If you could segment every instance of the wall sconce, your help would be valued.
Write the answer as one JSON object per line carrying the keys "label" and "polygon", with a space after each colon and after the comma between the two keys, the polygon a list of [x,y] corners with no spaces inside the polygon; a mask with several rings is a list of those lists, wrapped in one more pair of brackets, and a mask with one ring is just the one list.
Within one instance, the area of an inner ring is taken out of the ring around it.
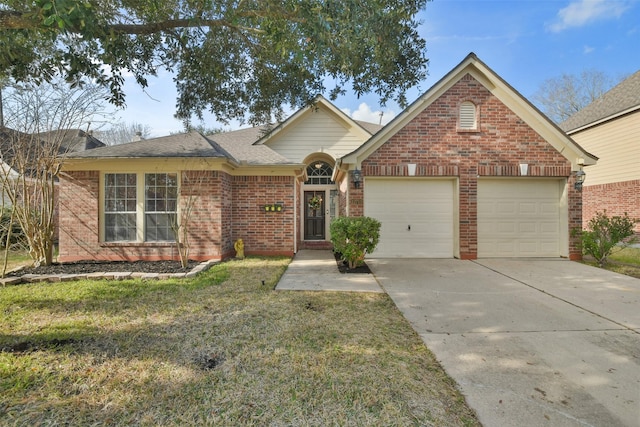
{"label": "wall sconce", "polygon": [[524,163],[520,163],[522,164],[519,164],[520,174],[522,176],[527,176],[528,174],[528,164]]}
{"label": "wall sconce", "polygon": [[576,171],[575,178],[574,188],[579,191],[581,191],[583,186],[583,184],[586,178],[586,173],[580,167],[580,170]]}
{"label": "wall sconce", "polygon": [[360,186],[361,180],[362,179],[361,172],[357,169],[356,169],[352,171],[352,181],[354,185],[354,186],[357,190]]}
{"label": "wall sconce", "polygon": [[413,164],[409,163],[411,164],[407,164],[407,169],[409,177],[410,176],[415,176],[417,164]]}
{"label": "wall sconce", "polygon": [[265,212],[281,212],[284,208],[283,204],[279,203],[275,204],[272,204],[264,205],[263,208]]}

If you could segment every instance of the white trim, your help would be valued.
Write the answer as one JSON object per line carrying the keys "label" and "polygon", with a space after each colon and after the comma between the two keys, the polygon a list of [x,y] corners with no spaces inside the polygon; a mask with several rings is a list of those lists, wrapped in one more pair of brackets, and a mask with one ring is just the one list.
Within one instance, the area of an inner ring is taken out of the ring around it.
{"label": "white trim", "polygon": [[597,120],[581,126],[577,128],[565,131],[567,134],[571,136],[574,134],[588,129],[618,118],[625,115],[632,113],[640,109],[640,105],[635,106],[603,118]]}
{"label": "white trim", "polygon": [[475,54],[471,53],[456,67],[434,85],[379,132],[374,135],[367,142],[357,149],[341,158],[339,163],[354,164],[359,164],[373,153],[460,80],[468,74],[485,86],[490,92],[515,113],[568,160],[572,165],[572,170],[579,170],[576,159],[581,158],[585,159],[585,166],[596,164],[597,158],[584,150],[559,128],[510,86],[492,70],[479,60]]}

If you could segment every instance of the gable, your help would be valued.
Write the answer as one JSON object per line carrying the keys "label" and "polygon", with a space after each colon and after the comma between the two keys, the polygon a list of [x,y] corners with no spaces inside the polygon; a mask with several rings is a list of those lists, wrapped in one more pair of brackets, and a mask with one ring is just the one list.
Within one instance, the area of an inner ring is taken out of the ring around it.
{"label": "gable", "polygon": [[263,144],[290,161],[296,163],[302,163],[310,154],[320,152],[327,154],[336,159],[360,147],[371,136],[365,129],[342,113],[334,111],[336,109],[327,107],[328,102],[324,101],[311,107],[306,108],[300,111],[287,123],[262,141]]}
{"label": "gable", "polygon": [[[506,136],[497,134],[496,123],[505,124],[507,119],[518,127],[510,136],[512,142],[520,142],[518,132],[525,126],[544,141],[558,152],[570,163],[572,170],[578,170],[580,162],[586,165],[595,164],[597,158],[584,150],[522,96],[483,63],[472,53],[410,106],[360,148],[342,158],[341,164],[350,165],[345,167],[356,168],[384,144],[401,131],[426,110],[437,103],[445,94],[457,92],[458,97],[447,104],[439,103],[439,107],[430,109],[431,113],[437,120],[433,122],[435,127],[448,126],[457,119],[459,103],[467,100],[477,104],[474,100],[475,92],[489,94],[493,102],[499,102],[503,107],[504,118],[494,123],[485,123],[482,115],[487,112],[492,112],[491,107],[479,112],[479,131],[474,137],[471,133],[467,135],[470,141],[482,135],[495,137],[507,146]],[[428,135],[429,129],[417,129],[418,135]],[[464,80],[468,83],[465,87],[458,87]],[[502,132],[506,131],[507,127],[501,127]],[[529,141],[523,140],[524,146]],[[532,138],[528,134],[527,139]]]}
{"label": "gable", "polygon": [[[474,77],[467,74],[422,110],[417,115],[366,158],[362,160],[362,168],[374,175],[400,174],[403,163],[417,163],[424,165],[436,165],[449,171],[445,174],[456,175],[457,168],[477,168],[476,175],[509,175],[508,171],[522,163],[530,164],[531,175],[550,176],[568,173],[570,163],[559,151],[554,148],[534,129]],[[472,102],[478,110],[478,129],[466,129],[460,126],[459,118],[460,106]],[[389,164],[399,167],[398,171],[384,170]],[[441,175],[432,171],[426,175]]]}

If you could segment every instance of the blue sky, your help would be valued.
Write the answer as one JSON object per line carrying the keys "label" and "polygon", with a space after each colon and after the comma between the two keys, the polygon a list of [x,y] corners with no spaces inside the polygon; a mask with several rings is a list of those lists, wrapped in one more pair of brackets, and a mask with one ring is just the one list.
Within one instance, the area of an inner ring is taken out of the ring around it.
{"label": "blue sky", "polygon": [[[408,100],[412,102],[472,52],[528,99],[537,91],[545,80],[565,74],[577,74],[586,69],[599,70],[614,78],[630,74],[640,69],[640,0],[432,0],[419,17],[422,22],[419,31],[426,40],[429,60],[429,76],[423,83],[408,94]],[[150,79],[150,87],[144,92],[133,83],[127,83],[127,108],[118,114],[121,120],[151,126],[152,136],[160,136],[182,130],[182,124],[174,118],[176,92],[170,75],[163,73],[158,79]],[[384,123],[402,111],[394,103],[381,108],[374,94],[358,98],[350,93],[335,100],[335,105],[356,119],[377,122],[382,110]],[[219,123],[209,120],[206,127],[221,127]],[[238,128],[236,123],[224,129]]]}

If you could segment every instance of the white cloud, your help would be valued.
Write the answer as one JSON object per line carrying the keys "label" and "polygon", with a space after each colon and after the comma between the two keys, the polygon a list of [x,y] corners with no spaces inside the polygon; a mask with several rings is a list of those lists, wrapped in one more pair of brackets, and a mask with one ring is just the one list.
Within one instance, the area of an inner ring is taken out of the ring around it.
{"label": "white cloud", "polygon": [[556,20],[547,27],[551,32],[559,32],[572,27],[580,27],[601,20],[620,17],[623,13],[629,7],[627,1],[611,0],[573,0],[567,7],[560,9],[557,15]]}
{"label": "white cloud", "polygon": [[596,50],[594,49],[596,48],[586,45],[583,48],[583,53],[585,54],[589,54]]}
{"label": "white cloud", "polygon": [[380,110],[373,111],[369,105],[365,103],[361,103],[356,111],[351,112],[351,110],[347,108],[342,109],[342,111],[353,119],[356,120],[372,123],[379,123],[385,125],[395,117],[396,113],[392,111],[388,111],[384,112]]}

